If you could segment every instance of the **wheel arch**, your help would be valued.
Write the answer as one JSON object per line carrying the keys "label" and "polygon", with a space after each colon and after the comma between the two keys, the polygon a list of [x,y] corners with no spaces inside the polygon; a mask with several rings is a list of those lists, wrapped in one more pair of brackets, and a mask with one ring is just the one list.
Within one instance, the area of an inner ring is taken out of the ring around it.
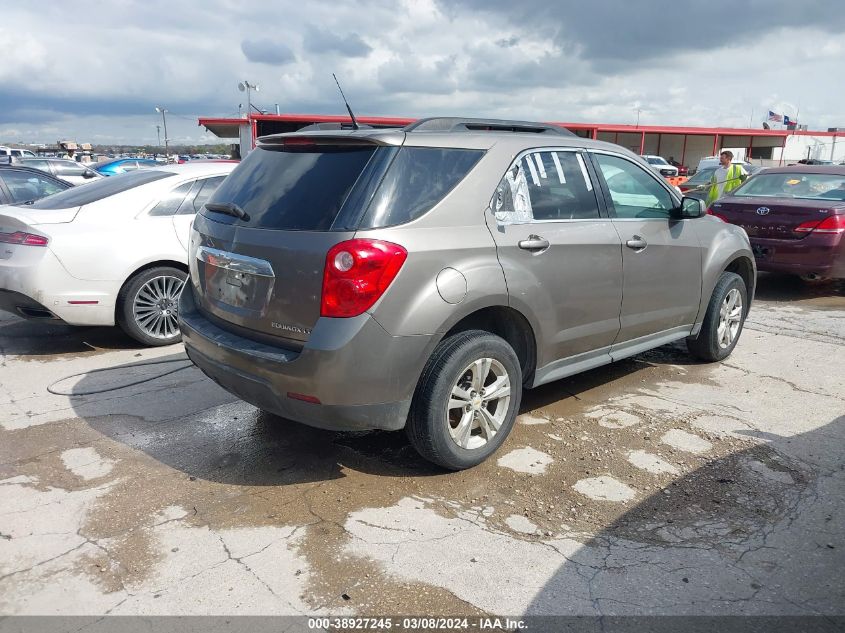
{"label": "wheel arch", "polygon": [[150,269],[167,266],[181,270],[189,275],[189,268],[187,264],[176,260],[164,259],[158,259],[138,266],[126,276],[117,293],[114,307],[115,313],[115,322],[117,322],[117,317],[118,311],[122,308],[118,299],[121,295],[124,289],[131,281],[134,277],[143,272]]}
{"label": "wheel arch", "polygon": [[500,305],[481,307],[464,316],[454,323],[444,335],[443,339],[460,332],[470,330],[483,330],[501,337],[513,348],[519,360],[523,376],[523,384],[530,385],[536,368],[537,351],[535,331],[527,317],[512,307]]}

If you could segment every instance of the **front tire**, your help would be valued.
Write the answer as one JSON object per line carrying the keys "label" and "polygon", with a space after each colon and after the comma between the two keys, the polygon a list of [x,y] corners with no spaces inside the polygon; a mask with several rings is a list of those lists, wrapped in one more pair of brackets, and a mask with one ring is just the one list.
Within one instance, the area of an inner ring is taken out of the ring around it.
{"label": "front tire", "polygon": [[743,279],[735,273],[723,272],[714,288],[698,338],[687,338],[687,348],[694,357],[710,362],[721,361],[729,356],[738,342],[748,310],[747,290]]}
{"label": "front tire", "polygon": [[118,296],[116,316],[117,323],[126,334],[135,340],[147,346],[163,346],[178,343],[182,339],[177,320],[178,312],[178,299],[187,277],[185,271],[169,266],[161,266],[142,271],[133,276],[125,283]]}
{"label": "front tire", "polygon": [[509,435],[518,412],[522,393],[522,374],[517,356],[511,346],[502,338],[481,330],[471,330],[448,337],[436,347],[422,373],[414,396],[406,430],[412,445],[426,459],[449,470],[462,470],[479,464],[497,450]]}

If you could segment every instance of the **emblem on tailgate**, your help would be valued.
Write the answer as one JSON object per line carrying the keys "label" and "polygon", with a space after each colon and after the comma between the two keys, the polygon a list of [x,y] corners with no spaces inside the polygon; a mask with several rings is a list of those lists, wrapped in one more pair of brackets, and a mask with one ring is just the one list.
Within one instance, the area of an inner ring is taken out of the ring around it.
{"label": "emblem on tailgate", "polygon": [[270,326],[276,329],[291,332],[299,334],[310,335],[312,330],[308,328],[304,328],[297,326],[288,324],[284,324],[273,321]]}
{"label": "emblem on tailgate", "polygon": [[757,208],[756,213],[759,215],[767,215],[770,213],[770,209],[764,206],[762,207]]}

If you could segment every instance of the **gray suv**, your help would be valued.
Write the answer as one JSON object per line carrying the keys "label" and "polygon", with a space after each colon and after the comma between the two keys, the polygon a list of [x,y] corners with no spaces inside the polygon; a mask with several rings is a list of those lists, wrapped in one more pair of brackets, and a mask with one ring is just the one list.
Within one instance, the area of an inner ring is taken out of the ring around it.
{"label": "gray suv", "polygon": [[190,258],[191,278],[180,298],[179,319],[188,355],[201,370],[231,393],[276,415],[320,428],[346,430],[406,428],[412,444],[426,458],[450,470],[479,464],[502,444],[516,422],[522,391],[681,339],[696,357],[713,362],[728,357],[736,344],[753,295],[756,269],[746,232],[705,213],[700,201],[681,197],[639,157],[616,145],[577,137],[558,127],[522,122],[441,118],[422,120],[403,129],[311,130],[265,137],[224,182],[194,221]]}

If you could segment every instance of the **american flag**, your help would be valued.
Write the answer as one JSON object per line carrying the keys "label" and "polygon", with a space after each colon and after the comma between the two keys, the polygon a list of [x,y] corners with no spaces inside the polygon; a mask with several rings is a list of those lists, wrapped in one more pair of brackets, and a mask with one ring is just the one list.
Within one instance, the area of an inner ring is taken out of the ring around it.
{"label": "american flag", "polygon": [[783,123],[783,115],[778,114],[772,111],[768,111],[768,120],[774,122]]}

